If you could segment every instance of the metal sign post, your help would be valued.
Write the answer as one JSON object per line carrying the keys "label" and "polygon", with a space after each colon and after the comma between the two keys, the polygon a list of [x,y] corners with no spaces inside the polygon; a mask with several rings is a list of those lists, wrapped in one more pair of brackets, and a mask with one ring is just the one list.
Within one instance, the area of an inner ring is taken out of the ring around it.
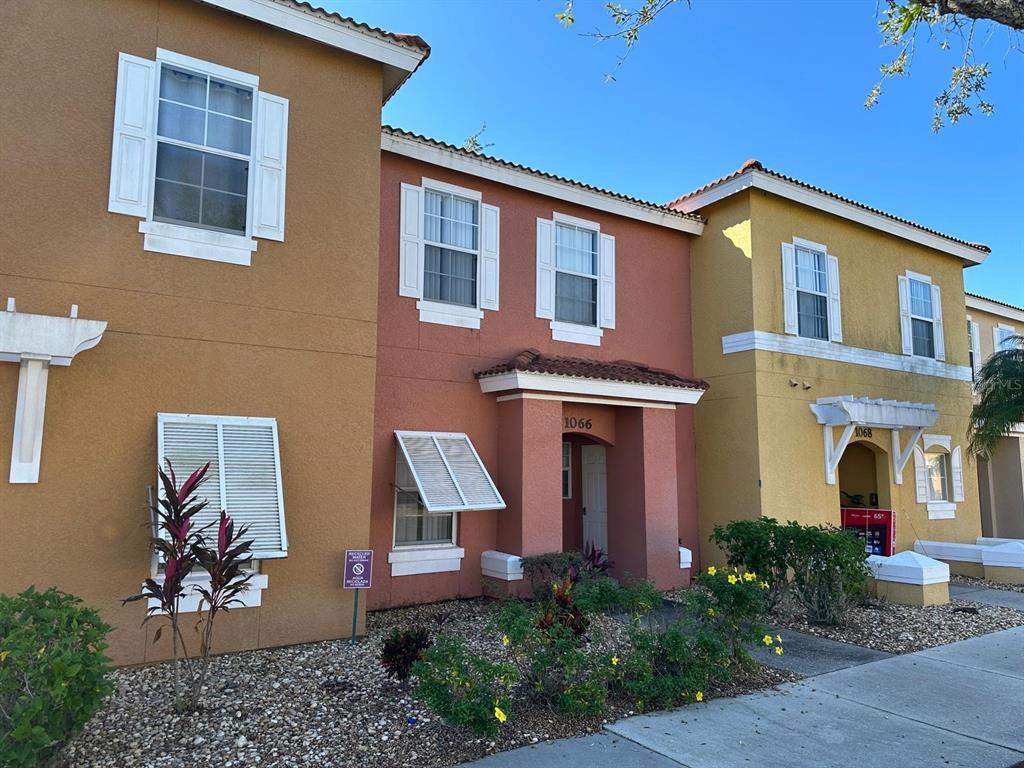
{"label": "metal sign post", "polygon": [[372,572],[373,550],[346,550],[343,588],[355,589],[352,624],[351,644],[355,644],[356,638],[359,598],[360,589],[372,587]]}

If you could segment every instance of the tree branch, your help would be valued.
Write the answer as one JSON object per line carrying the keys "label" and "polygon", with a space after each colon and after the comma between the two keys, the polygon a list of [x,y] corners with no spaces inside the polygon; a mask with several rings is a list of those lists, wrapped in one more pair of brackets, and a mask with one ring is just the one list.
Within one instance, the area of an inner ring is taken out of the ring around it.
{"label": "tree branch", "polygon": [[1017,30],[1024,30],[1024,2],[1020,0],[935,0],[936,8],[940,14],[959,14],[975,20],[991,20]]}

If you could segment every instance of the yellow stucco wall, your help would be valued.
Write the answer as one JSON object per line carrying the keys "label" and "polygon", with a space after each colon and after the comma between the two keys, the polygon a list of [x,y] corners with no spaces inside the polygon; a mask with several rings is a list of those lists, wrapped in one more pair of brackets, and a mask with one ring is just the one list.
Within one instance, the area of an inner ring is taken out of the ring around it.
{"label": "yellow stucco wall", "polygon": [[971,406],[970,384],[965,381],[765,351],[722,354],[722,336],[752,330],[784,333],[780,245],[797,237],[824,244],[839,260],[844,346],[901,354],[897,277],[909,270],[929,275],[940,288],[947,364],[969,365],[961,262],[953,257],[758,190],[746,190],[698,211],[709,220],[704,235],[694,242],[692,264],[695,371],[713,385],[696,411],[699,503],[702,538],[706,539],[716,522],[759,514],[808,523],[839,523],[840,484],[826,484],[823,431],[808,406],[820,397],[848,395],[935,404],[940,415],[930,434],[948,435],[963,448],[965,501],[957,504],[955,520],[929,520],[925,505],[916,502],[913,459],[904,470],[902,486],[892,482],[890,431],[874,428],[872,441],[878,454],[879,505],[896,511],[897,549],[911,548],[914,538],[971,541],[980,533],[977,474],[973,460],[967,456],[965,435]]}

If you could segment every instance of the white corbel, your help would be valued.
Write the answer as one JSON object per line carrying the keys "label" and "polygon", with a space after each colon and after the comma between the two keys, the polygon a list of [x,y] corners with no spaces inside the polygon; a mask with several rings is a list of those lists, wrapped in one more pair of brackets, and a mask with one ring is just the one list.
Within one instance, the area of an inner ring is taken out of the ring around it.
{"label": "white corbel", "polygon": [[98,344],[106,328],[107,322],[79,319],[77,305],[73,305],[69,318],[16,312],[14,298],[8,298],[6,311],[0,311],[0,361],[17,362],[20,366],[14,425],[10,477],[10,483],[37,483],[39,476],[48,374],[51,365],[68,366],[77,354]]}
{"label": "white corbel", "polygon": [[845,426],[838,442],[833,444],[833,427],[827,424],[823,426],[825,455],[826,482],[831,485],[835,485],[838,465],[854,433],[855,425],[851,423]]}
{"label": "white corbel", "polygon": [[921,438],[924,432],[925,427],[921,427],[914,430],[911,438],[902,449],[900,445],[900,438],[901,430],[897,429],[891,429],[892,441],[892,450],[891,452],[893,460],[894,480],[895,484],[902,485],[903,481],[902,473],[912,454],[915,446]]}

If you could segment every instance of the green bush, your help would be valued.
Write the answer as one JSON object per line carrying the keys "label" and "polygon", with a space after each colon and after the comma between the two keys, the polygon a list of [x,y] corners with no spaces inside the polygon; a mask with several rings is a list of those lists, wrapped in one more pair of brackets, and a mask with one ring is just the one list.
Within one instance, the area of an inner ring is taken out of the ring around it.
{"label": "green bush", "polygon": [[577,582],[574,589],[576,603],[584,613],[628,613],[632,615],[645,615],[662,604],[663,600],[661,592],[648,580],[641,580],[625,586],[613,578],[605,576]]}
{"label": "green bush", "polygon": [[511,715],[510,692],[517,680],[515,670],[508,664],[495,663],[481,656],[470,653],[462,640],[446,635],[439,635],[431,647],[423,651],[421,659],[413,664],[413,673],[418,679],[416,695],[450,725],[469,728],[479,736],[494,736],[503,722]]}
{"label": "green bush", "polygon": [[553,582],[562,582],[567,578],[575,580],[584,567],[584,560],[581,553],[574,551],[563,551],[523,557],[521,559],[524,578],[533,590],[535,599],[541,602],[547,602],[550,598],[551,592],[550,587]]}
{"label": "green bush", "polygon": [[717,568],[712,566],[698,576],[696,582],[702,589],[687,593],[684,604],[690,612],[721,638],[727,649],[731,662],[747,666],[752,662],[746,647],[769,636],[763,623],[768,610],[766,595],[768,591],[767,581],[762,580],[754,571],[741,571],[728,567]]}
{"label": "green bush", "polygon": [[844,623],[851,607],[862,602],[866,593],[868,570],[863,542],[850,532],[830,526],[801,526],[791,523],[793,529],[789,562],[793,575],[792,592],[804,609],[809,622],[834,625]]}
{"label": "green bush", "polygon": [[782,526],[773,518],[760,518],[755,520],[735,520],[724,526],[716,526],[711,539],[725,552],[728,565],[758,574],[762,580],[768,583],[766,598],[769,609],[773,609],[784,596],[788,585],[788,580],[794,523]]}
{"label": "green bush", "polygon": [[0,764],[7,766],[31,766],[45,761],[66,738],[87,722],[113,688],[107,678],[106,636],[110,629],[94,610],[83,606],[80,599],[52,588],[40,593],[31,587],[17,596],[0,595]]}

